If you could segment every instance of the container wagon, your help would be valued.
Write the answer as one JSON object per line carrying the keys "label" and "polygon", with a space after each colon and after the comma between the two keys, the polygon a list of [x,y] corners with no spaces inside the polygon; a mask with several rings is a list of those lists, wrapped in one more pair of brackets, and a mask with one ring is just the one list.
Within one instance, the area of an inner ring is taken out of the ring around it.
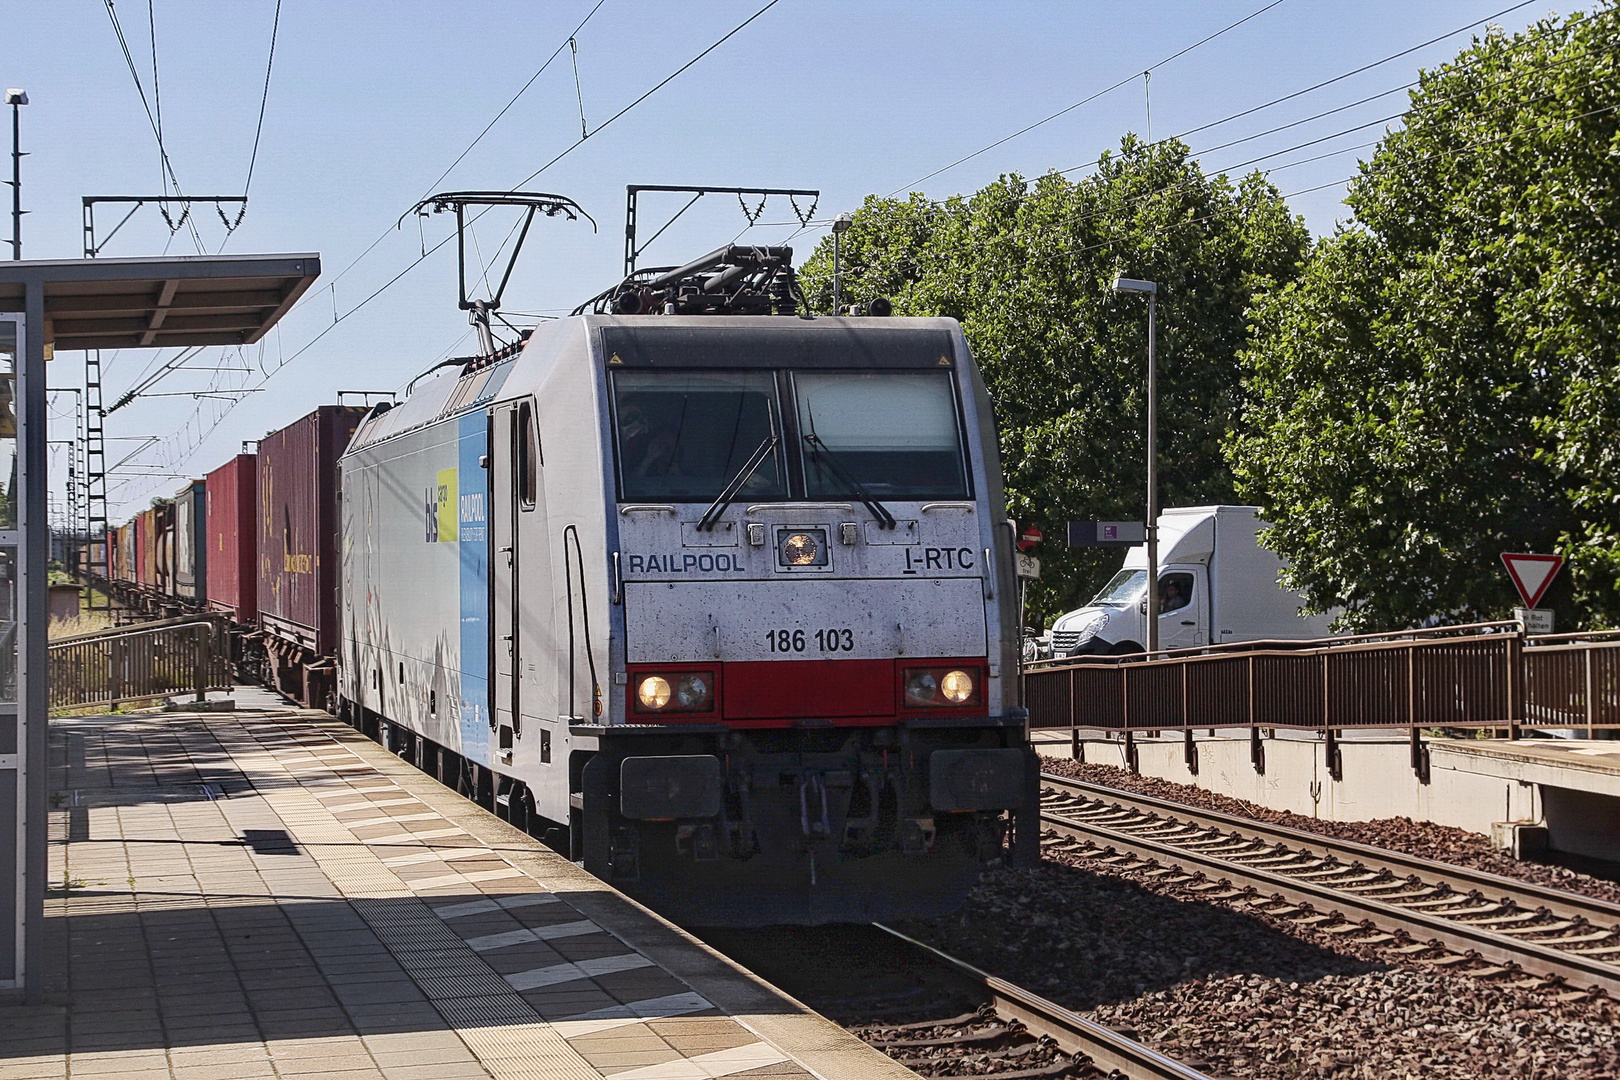
{"label": "container wagon", "polygon": [[339,489],[338,462],[366,410],[362,407],[324,406],[260,440],[257,457],[258,557],[257,606],[267,657],[267,684],[311,708],[336,707],[333,700],[338,614]]}
{"label": "container wagon", "polygon": [[257,455],[243,453],[208,473],[206,479],[206,596],[208,609],[227,612],[233,621],[244,626],[255,625],[257,618],[257,590],[259,567],[256,555],[258,534],[257,512]]}

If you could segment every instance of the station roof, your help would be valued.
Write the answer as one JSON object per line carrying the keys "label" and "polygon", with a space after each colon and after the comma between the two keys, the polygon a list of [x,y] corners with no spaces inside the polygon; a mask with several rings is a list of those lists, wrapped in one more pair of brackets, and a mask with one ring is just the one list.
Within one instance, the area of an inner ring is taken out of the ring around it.
{"label": "station roof", "polygon": [[47,340],[56,350],[250,344],[259,340],[291,307],[321,272],[319,254],[288,254],[56,260],[0,261],[0,311],[23,311],[27,285],[37,282],[43,285]]}

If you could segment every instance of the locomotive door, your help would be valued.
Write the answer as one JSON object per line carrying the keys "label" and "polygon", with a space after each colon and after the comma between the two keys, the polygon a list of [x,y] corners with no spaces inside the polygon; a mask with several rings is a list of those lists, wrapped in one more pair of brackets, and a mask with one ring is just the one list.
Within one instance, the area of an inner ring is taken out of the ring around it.
{"label": "locomotive door", "polygon": [[[517,745],[524,738],[524,720],[540,713],[542,687],[537,677],[550,635],[551,618],[550,561],[544,544],[545,522],[539,435],[533,402],[525,400],[497,407],[492,414],[491,463],[491,598],[493,718],[497,735],[492,753],[496,763],[512,764]],[[539,741],[540,761],[549,760],[549,731]]]}
{"label": "locomotive door", "polygon": [[504,733],[514,728],[513,719],[520,709],[518,638],[517,630],[519,561],[516,526],[518,505],[515,454],[518,406],[505,404],[492,410],[489,465],[490,471],[490,605],[491,723]]}

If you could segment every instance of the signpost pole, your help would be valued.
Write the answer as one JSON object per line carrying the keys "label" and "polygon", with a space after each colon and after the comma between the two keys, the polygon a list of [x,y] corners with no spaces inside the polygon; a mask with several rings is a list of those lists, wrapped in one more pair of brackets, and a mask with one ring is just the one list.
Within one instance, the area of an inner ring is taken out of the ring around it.
{"label": "signpost pole", "polygon": [[1147,294],[1148,319],[1147,370],[1147,523],[1146,647],[1150,658],[1157,654],[1159,646],[1158,559],[1157,519],[1158,515],[1157,448],[1156,299],[1156,290]]}

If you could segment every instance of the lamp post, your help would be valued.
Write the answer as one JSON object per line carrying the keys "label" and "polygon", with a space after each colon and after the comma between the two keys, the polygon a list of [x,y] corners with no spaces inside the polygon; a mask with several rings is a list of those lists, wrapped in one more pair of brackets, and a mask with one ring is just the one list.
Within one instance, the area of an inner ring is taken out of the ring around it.
{"label": "lamp post", "polygon": [[841,236],[852,227],[852,216],[847,212],[842,212],[835,218],[832,227],[835,247],[834,254],[833,311],[834,316],[841,314]]}
{"label": "lamp post", "polygon": [[18,88],[10,88],[5,91],[5,103],[13,107],[13,178],[11,182],[13,189],[13,237],[11,242],[13,249],[13,260],[21,260],[21,245],[20,230],[22,213],[20,195],[20,157],[24,156],[20,150],[20,107],[28,104],[27,92]]}
{"label": "lamp post", "polygon": [[1146,597],[1146,648],[1149,654],[1155,654],[1159,648],[1158,545],[1157,528],[1158,506],[1156,449],[1157,437],[1156,308],[1156,282],[1119,277],[1112,286],[1115,293],[1146,295],[1148,308],[1147,349],[1147,432],[1146,436],[1147,472],[1147,509],[1146,538],[1148,563]]}

